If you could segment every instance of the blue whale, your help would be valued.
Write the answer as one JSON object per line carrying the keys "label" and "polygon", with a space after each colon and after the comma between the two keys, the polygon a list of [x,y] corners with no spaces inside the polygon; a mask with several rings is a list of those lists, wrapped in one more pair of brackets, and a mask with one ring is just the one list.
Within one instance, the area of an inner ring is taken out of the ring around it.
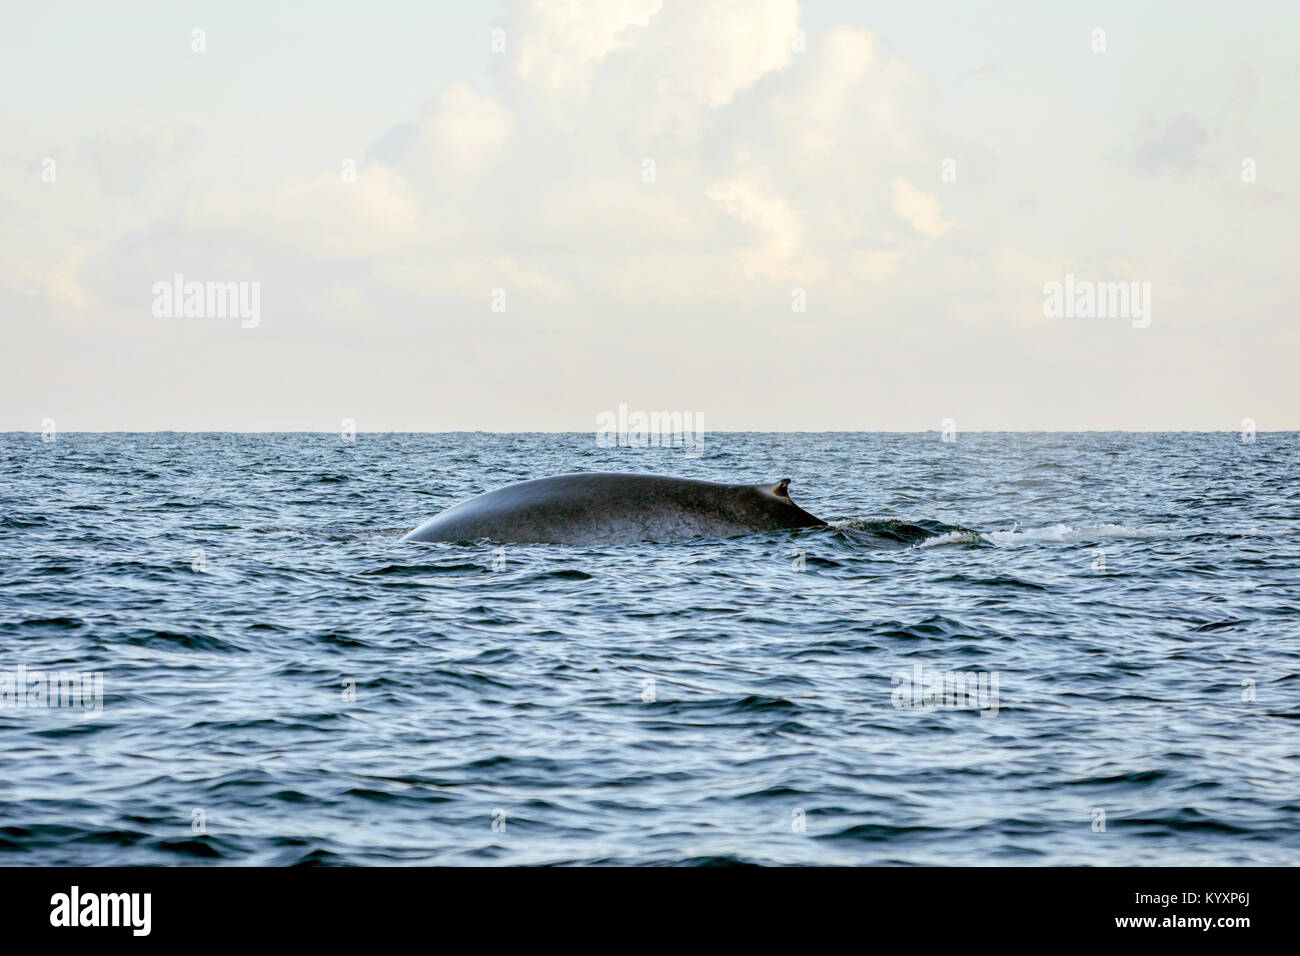
{"label": "blue whale", "polygon": [[827,523],[798,507],[788,496],[789,478],[772,485],[731,484],[646,474],[616,473],[577,473],[528,480],[492,490],[450,507],[405,535],[403,540],[452,542],[484,539],[500,543],[548,543],[590,546],[644,542],[671,542],[697,537],[729,537],[773,530],[823,526]]}

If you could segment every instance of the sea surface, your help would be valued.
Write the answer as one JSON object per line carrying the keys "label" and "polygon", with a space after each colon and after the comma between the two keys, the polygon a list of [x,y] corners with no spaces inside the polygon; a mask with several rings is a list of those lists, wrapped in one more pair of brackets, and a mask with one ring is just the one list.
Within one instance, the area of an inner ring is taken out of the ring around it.
{"label": "sea surface", "polygon": [[[593,434],[373,434],[77,433],[0,436],[0,864],[1173,864],[1293,864],[1300,861],[1300,434],[1072,433],[756,433],[709,434],[700,449],[599,447]],[[401,535],[451,503],[516,480],[583,470],[634,471],[752,483],[792,478],[791,497],[832,527],[669,544],[590,548],[402,543]],[[82,695],[48,690],[55,674],[77,674]]]}

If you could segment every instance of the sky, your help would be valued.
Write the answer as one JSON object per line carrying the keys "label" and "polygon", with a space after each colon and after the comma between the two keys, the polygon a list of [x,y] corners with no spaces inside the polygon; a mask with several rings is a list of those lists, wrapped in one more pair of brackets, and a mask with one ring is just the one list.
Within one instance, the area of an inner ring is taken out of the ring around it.
{"label": "sky", "polygon": [[[1300,430],[1300,51],[1300,5],[1289,3],[791,2],[787,0],[440,2],[58,2],[7,5],[0,17],[0,430],[233,430],[388,431],[587,431],[618,408],[691,414],[704,430],[1159,429]],[[1095,290],[1120,282],[1130,301],[1052,313],[1049,289]],[[244,311],[223,307],[216,286],[243,294]]]}

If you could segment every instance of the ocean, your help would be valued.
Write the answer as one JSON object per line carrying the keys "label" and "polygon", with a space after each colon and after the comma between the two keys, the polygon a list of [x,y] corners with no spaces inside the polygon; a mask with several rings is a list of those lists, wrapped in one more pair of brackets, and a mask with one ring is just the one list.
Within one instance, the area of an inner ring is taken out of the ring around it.
{"label": "ocean", "polygon": [[[600,447],[592,434],[539,434],[85,433],[0,434],[0,864],[472,864],[1296,864],[1300,848],[1300,435],[1287,433],[958,433],[711,433],[699,449]],[[832,526],[721,539],[597,548],[402,543],[401,536],[446,506],[511,481],[575,471],[631,471],[752,483],[790,478],[793,501]]]}

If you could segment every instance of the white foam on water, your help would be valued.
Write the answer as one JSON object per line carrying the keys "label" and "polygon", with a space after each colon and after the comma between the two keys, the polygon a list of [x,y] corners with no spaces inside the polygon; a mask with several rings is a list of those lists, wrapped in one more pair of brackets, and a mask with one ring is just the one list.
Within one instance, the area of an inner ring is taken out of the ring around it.
{"label": "white foam on water", "polygon": [[984,542],[1000,546],[1015,546],[1048,542],[1067,542],[1108,538],[1148,538],[1158,536],[1161,532],[1151,529],[1133,528],[1117,523],[1105,523],[1076,526],[1062,523],[1040,528],[1021,529],[1017,526],[1007,530],[985,532],[953,531],[938,535],[921,542],[917,547],[931,547],[958,544],[972,544]]}
{"label": "white foam on water", "polygon": [[919,543],[916,547],[929,547],[959,544],[975,544],[982,540],[982,536],[978,532],[962,531],[951,531],[926,539]]}
{"label": "white foam on water", "polygon": [[827,520],[827,526],[834,530],[862,530],[885,523],[884,519],[867,516],[860,516],[843,519],[833,519]]}

